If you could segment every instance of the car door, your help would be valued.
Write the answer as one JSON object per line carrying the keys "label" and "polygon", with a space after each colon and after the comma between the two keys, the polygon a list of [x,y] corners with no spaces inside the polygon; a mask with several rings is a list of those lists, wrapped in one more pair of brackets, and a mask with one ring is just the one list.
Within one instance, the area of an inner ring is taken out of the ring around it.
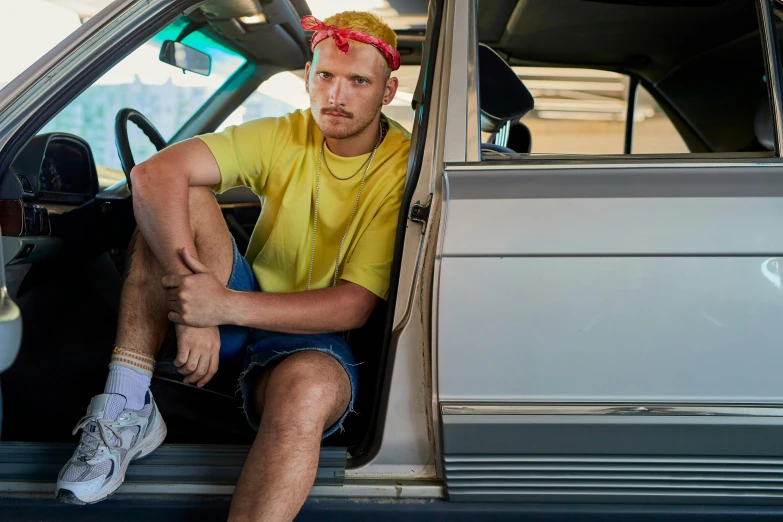
{"label": "car door", "polygon": [[[9,368],[13,363],[18,353],[21,342],[22,330],[22,321],[19,309],[8,293],[5,278],[5,263],[3,253],[3,242],[0,240],[0,373]],[[2,393],[0,389],[0,431],[2,428]],[[2,236],[2,230],[0,230],[0,239]]]}
{"label": "car door", "polygon": [[[449,107],[439,193],[440,239],[435,274],[434,341],[443,474],[451,501],[777,503],[782,501],[783,437],[783,350],[783,292],[781,283],[783,192],[780,142],[775,154],[692,156],[520,157],[497,161],[478,161],[476,94],[470,76],[475,67],[475,2],[464,2],[454,16],[465,24],[464,66],[453,60]],[[771,42],[771,4],[760,3],[761,34]],[[778,75],[773,53],[766,54],[769,83],[777,89]]]}

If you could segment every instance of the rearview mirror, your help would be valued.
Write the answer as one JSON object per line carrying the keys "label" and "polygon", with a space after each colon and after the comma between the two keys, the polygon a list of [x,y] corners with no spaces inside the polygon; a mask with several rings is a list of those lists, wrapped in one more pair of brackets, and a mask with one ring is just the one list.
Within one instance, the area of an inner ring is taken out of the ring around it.
{"label": "rearview mirror", "polygon": [[211,73],[211,57],[207,54],[181,43],[170,40],[165,40],[162,45],[159,57],[161,61],[184,70],[207,76]]}

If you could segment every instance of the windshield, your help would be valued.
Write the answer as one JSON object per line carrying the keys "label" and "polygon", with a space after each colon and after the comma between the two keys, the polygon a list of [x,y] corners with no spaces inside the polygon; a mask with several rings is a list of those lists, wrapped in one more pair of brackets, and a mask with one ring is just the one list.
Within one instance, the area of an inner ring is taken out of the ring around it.
{"label": "windshield", "polygon": [[[166,140],[170,139],[223,83],[246,62],[245,58],[212,39],[208,34],[200,31],[192,32],[181,42],[211,56],[212,70],[208,76],[187,72],[159,60],[162,42],[166,40],[175,40],[187,23],[181,19],[168,26],[113,67],[47,123],[40,133],[65,132],[80,136],[90,144],[98,168],[99,184],[102,189],[124,178],[116,149],[114,131],[114,117],[120,109],[128,107],[138,110],[148,118]],[[148,138],[132,122],[127,128],[135,162],[140,163],[154,154],[155,149]]]}

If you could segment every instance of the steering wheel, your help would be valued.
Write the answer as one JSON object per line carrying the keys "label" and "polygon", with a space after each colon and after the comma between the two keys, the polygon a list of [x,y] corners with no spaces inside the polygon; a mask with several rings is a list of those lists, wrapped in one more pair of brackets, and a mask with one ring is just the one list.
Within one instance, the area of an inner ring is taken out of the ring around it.
{"label": "steering wheel", "polygon": [[137,110],[130,108],[123,108],[117,114],[115,118],[115,141],[121,165],[127,181],[128,189],[131,190],[130,172],[136,164],[134,160],[128,136],[127,125],[128,121],[133,122],[150,140],[158,152],[167,146],[166,142],[159,132],[150,121]]}

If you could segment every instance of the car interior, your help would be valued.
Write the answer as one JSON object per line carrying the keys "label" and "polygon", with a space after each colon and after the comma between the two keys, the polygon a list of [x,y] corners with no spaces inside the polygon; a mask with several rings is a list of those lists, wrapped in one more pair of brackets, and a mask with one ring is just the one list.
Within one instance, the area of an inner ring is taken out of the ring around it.
{"label": "car interior", "polygon": [[[18,152],[3,179],[2,204],[4,246],[8,252],[9,287],[23,314],[25,329],[20,353],[15,365],[3,374],[2,385],[5,397],[3,441],[32,442],[65,442],[73,440],[71,430],[94,394],[101,392],[115,336],[118,307],[129,238],[135,228],[131,199],[132,189],[124,179],[109,187],[100,187],[89,140],[65,132],[38,133]],[[179,41],[196,31],[243,56],[252,73],[240,69],[183,126],[168,143],[214,130],[267,78],[281,71],[299,71],[310,58],[309,35],[301,30],[298,19],[311,13],[305,1],[276,0],[264,3],[265,23],[253,28],[237,21],[246,14],[247,2],[237,1],[210,2],[180,19]],[[255,434],[244,419],[234,373],[224,370],[202,389],[184,384],[171,359],[162,358],[156,368],[151,388],[169,428],[167,442],[197,444],[250,444]],[[355,457],[372,437],[382,387],[389,323],[389,306],[382,301],[364,327],[349,333],[349,341],[359,361],[363,388],[343,431],[327,439],[326,446],[350,447]],[[134,164],[133,139],[150,140],[158,151],[168,144],[155,127],[156,117],[129,107],[114,115],[117,149],[126,177]],[[236,189],[217,196],[229,228],[243,252],[260,212],[259,198],[247,189]],[[425,24],[397,30],[402,66],[421,65],[424,49]],[[412,7],[401,1],[401,10],[414,8],[426,21],[428,2],[414,2]],[[171,329],[160,354],[171,353],[176,341]],[[66,392],[69,400],[49,406]],[[147,135],[131,135],[135,125]]]}
{"label": "car interior", "polygon": [[[535,138],[523,120],[535,107],[535,99],[511,66],[579,67],[620,72],[638,79],[656,98],[694,153],[758,153],[774,148],[762,51],[754,3],[743,0],[684,0],[677,2],[652,2],[645,0],[480,0],[479,9],[478,79],[482,130],[493,137],[481,146],[483,160],[520,160],[528,157]],[[15,365],[2,375],[4,403],[3,441],[64,442],[75,440],[70,432],[94,394],[102,390],[114,340],[127,243],[135,227],[128,185],[124,181],[99,192],[95,162],[88,141],[78,136],[56,133],[36,135],[21,149],[0,181],[0,201],[9,286],[24,318],[23,344]],[[237,20],[245,14],[242,0],[210,1],[184,18],[188,31],[199,31],[244,56],[254,71],[231,78],[168,142],[215,130],[264,80],[276,72],[301,69],[310,56],[308,36],[299,29],[299,18],[310,13],[305,0],[271,0],[263,6],[268,22],[252,29]],[[170,360],[161,360],[156,369],[152,390],[169,427],[168,443],[247,444],[255,437],[242,415],[233,374],[221,372],[202,390],[182,383]],[[372,440],[387,378],[387,361],[392,308],[383,303],[364,327],[350,334],[350,343],[361,364],[362,391],[344,432],[333,435],[324,444],[349,448],[352,456],[360,455]],[[244,191],[231,191],[218,197],[227,223],[241,250],[246,246],[261,207],[257,197]],[[412,104],[420,109],[428,88],[424,25],[397,30],[402,64],[421,65],[420,92]],[[401,12],[427,13],[427,0],[388,0]],[[119,116],[120,127],[141,119],[129,111]],[[125,151],[124,169],[129,171],[133,154]],[[419,154],[416,128],[411,154]],[[147,118],[154,128],[156,114],[145,114]],[[401,237],[398,233],[397,263],[400,258]],[[698,95],[708,89],[711,97]]]}

